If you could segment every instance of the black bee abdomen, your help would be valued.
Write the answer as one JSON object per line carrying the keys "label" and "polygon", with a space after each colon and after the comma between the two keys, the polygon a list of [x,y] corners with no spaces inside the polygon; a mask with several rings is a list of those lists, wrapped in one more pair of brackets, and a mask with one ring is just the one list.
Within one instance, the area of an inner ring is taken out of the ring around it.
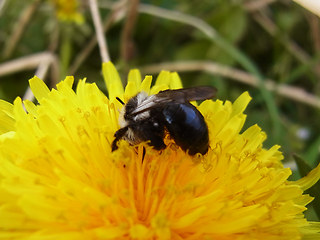
{"label": "black bee abdomen", "polygon": [[209,139],[207,126],[203,116],[196,108],[196,107],[189,103],[175,103],[173,104],[169,104],[165,106],[162,112],[164,117],[166,127],[170,135],[174,140],[184,151],[188,151],[189,155],[193,155],[197,153],[205,154],[208,150]]}

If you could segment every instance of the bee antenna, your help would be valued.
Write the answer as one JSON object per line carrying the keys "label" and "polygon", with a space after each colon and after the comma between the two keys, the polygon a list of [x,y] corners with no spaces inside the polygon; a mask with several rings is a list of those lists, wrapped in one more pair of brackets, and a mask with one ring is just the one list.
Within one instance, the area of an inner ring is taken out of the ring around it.
{"label": "bee antenna", "polygon": [[125,105],[125,103],[118,97],[115,98],[123,105]]}

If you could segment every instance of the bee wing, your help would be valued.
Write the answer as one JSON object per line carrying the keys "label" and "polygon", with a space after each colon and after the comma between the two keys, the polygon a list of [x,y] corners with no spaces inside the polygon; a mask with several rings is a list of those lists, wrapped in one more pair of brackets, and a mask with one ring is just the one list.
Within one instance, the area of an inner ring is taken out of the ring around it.
{"label": "bee wing", "polygon": [[194,87],[181,89],[171,90],[166,90],[162,91],[155,95],[157,99],[156,98],[156,102],[170,102],[183,103],[191,101],[210,99],[212,99],[215,95],[217,91],[216,88],[207,86],[201,86],[199,87]]}
{"label": "bee wing", "polygon": [[136,115],[149,110],[156,107],[160,107],[172,102],[177,103],[185,103],[190,101],[210,99],[214,97],[217,91],[216,88],[211,87],[207,86],[200,87],[194,87],[181,89],[160,91],[158,94],[150,96],[133,111],[131,114]]}

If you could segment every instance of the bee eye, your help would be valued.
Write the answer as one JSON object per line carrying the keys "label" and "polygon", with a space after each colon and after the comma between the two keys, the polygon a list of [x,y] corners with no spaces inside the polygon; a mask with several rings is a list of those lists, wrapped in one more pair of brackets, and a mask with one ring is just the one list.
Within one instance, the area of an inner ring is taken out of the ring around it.
{"label": "bee eye", "polygon": [[158,127],[160,125],[156,122],[153,123],[154,127]]}

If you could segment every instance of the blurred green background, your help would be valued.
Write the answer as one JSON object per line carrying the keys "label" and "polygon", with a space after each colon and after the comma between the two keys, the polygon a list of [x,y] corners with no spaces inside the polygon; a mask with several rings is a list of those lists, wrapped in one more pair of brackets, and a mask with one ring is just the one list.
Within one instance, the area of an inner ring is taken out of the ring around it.
{"label": "blurred green background", "polygon": [[[185,86],[210,85],[218,88],[218,99],[234,101],[243,91],[248,91],[253,98],[246,112],[248,116],[245,128],[257,123],[269,136],[264,145],[268,148],[275,144],[281,145],[285,158],[284,163],[293,169],[292,179],[296,179],[305,174],[319,163],[320,135],[320,97],[320,63],[320,24],[319,17],[290,0],[218,0],[188,1],[168,0],[146,1],[121,1],[98,1],[103,26],[107,29],[105,34],[111,59],[125,80],[130,68],[140,68],[143,74],[151,74],[155,77],[162,68],[178,72]],[[32,66],[30,57],[38,53],[45,53],[53,59],[43,77],[48,85],[53,86],[67,75],[74,75],[76,80],[86,77],[88,82],[96,82],[102,91],[107,92],[102,79],[100,50],[95,40],[96,32],[87,1],[0,0],[0,98],[12,102],[16,96],[24,96],[28,86],[28,81],[45,61],[40,60]],[[13,62],[25,57],[18,67],[9,68]],[[266,87],[267,79],[272,81],[274,92]],[[318,219],[313,211],[308,211],[308,217],[314,220]],[[316,195],[320,193],[320,187],[316,186]],[[305,93],[312,99],[309,103]],[[316,206],[320,207],[320,202],[315,202]],[[294,158],[295,153],[301,157]]]}

